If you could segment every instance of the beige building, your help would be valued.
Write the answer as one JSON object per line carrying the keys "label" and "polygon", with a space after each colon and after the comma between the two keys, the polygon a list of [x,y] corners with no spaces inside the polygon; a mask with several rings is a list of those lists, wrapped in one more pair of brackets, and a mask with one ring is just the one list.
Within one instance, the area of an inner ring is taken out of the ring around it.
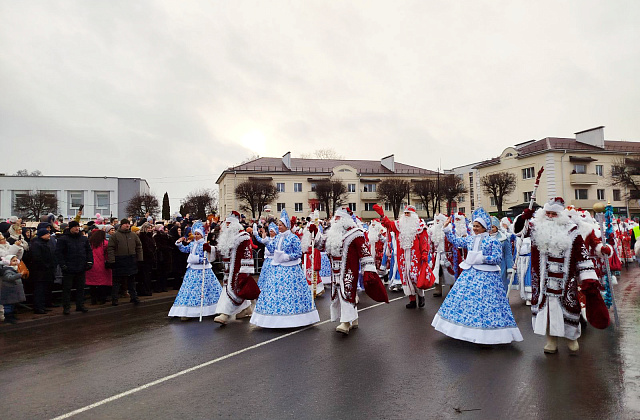
{"label": "beige building", "polygon": [[[273,213],[279,214],[282,208],[286,208],[290,216],[307,217],[313,209],[318,208],[323,218],[327,216],[322,204],[318,202],[314,189],[317,182],[332,179],[339,179],[347,186],[348,194],[347,202],[353,212],[364,220],[370,220],[379,216],[372,208],[379,200],[376,192],[377,186],[381,181],[391,178],[402,178],[413,181],[437,177],[437,172],[396,162],[392,154],[378,161],[360,160],[311,159],[291,158],[290,152],[279,158],[264,157],[227,169],[221,174],[216,182],[219,186],[219,210],[224,216],[240,206],[234,194],[236,185],[249,180],[266,180],[274,183],[279,191],[278,197],[271,205]],[[426,217],[426,212],[417,199],[409,197],[411,204],[415,205],[421,217]],[[385,211],[391,213],[391,209],[385,202]]]}
{"label": "beige building", "polygon": [[[474,168],[479,163],[474,163],[454,168],[445,171],[446,174],[456,174],[463,182],[467,192],[459,196],[456,201],[456,211],[464,213],[467,217],[471,217],[471,213],[478,207],[480,207],[481,197],[482,192],[479,187],[478,170]],[[442,211],[447,210],[443,207]]]}
{"label": "beige building", "polygon": [[640,154],[640,142],[612,141],[604,140],[604,127],[602,126],[576,133],[576,138],[561,138],[549,137],[539,140],[533,140],[508,147],[497,157],[480,163],[472,167],[477,171],[476,206],[481,206],[491,213],[497,212],[494,199],[485,193],[479,185],[479,179],[483,176],[499,172],[510,172],[516,175],[517,181],[516,191],[504,198],[503,211],[509,215],[518,214],[529,201],[539,169],[544,165],[544,171],[537,194],[536,201],[540,206],[556,195],[562,197],[567,205],[590,210],[596,202],[610,201],[616,214],[626,215],[628,210],[631,215],[640,213],[638,199],[626,200],[628,194],[623,187],[611,186],[611,169],[614,164],[631,156]]}

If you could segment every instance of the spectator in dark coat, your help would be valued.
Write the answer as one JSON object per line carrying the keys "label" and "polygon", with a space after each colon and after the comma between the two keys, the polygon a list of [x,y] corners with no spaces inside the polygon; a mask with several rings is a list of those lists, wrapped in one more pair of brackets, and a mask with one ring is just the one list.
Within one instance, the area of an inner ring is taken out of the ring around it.
{"label": "spectator in dark coat", "polygon": [[84,306],[85,272],[93,267],[93,254],[87,237],[80,233],[80,226],[77,221],[73,220],[69,222],[68,227],[57,241],[56,252],[56,258],[61,268],[63,276],[62,281],[63,314],[70,315],[71,288],[75,286],[76,290],[76,311],[85,313],[89,310]]}
{"label": "spectator in dark coat", "polygon": [[46,302],[55,278],[55,270],[57,265],[54,253],[50,250],[49,243],[51,235],[48,229],[44,228],[37,229],[36,238],[30,242],[30,246],[31,262],[29,266],[30,274],[30,279],[33,283],[34,287],[34,313],[39,314],[46,314],[45,308]]}
{"label": "spectator in dark coat", "polygon": [[110,237],[107,250],[108,252],[108,265],[113,269],[112,306],[118,306],[118,291],[122,282],[127,282],[131,302],[135,304],[139,303],[137,296],[135,284],[135,277],[138,271],[137,262],[143,260],[143,253],[142,244],[139,237],[135,233],[131,232],[131,222],[127,219],[122,219],[119,229]]}
{"label": "spectator in dark coat", "polygon": [[139,237],[142,244],[143,252],[143,261],[139,262],[138,281],[138,296],[152,296],[152,288],[151,281],[152,273],[156,266],[157,258],[157,253],[156,244],[153,238],[154,228],[152,224],[147,222],[142,225],[139,233]]}
{"label": "spectator in dark coat", "polygon": [[172,269],[172,254],[174,246],[169,237],[167,228],[160,224],[156,224],[156,232],[153,237],[156,245],[157,253],[157,260],[156,283],[155,292],[167,292],[167,278]]}

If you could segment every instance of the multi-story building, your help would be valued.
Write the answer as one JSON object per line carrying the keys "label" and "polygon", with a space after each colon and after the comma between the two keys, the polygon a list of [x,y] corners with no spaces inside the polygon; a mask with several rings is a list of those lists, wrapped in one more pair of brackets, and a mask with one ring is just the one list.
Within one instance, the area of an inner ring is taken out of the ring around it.
{"label": "multi-story building", "polygon": [[14,209],[16,198],[28,192],[42,191],[55,196],[58,202],[58,210],[55,214],[67,217],[75,217],[80,206],[84,205],[84,215],[90,218],[99,213],[105,216],[122,218],[127,216],[125,209],[130,199],[138,194],[149,193],[149,186],[146,180],[139,178],[93,177],[69,176],[12,176],[0,175],[0,218],[6,218],[12,215],[20,216]]}
{"label": "multi-story building", "polygon": [[461,212],[470,217],[472,212],[478,207],[482,206],[481,202],[482,198],[481,192],[479,185],[478,170],[474,168],[479,163],[474,163],[456,167],[445,171],[446,174],[455,174],[463,181],[466,193],[462,194],[457,198],[456,203],[458,212]]}
{"label": "multi-story building", "polygon": [[[324,180],[339,179],[347,186],[348,195],[347,204],[355,214],[365,220],[370,220],[379,216],[373,209],[373,205],[380,201],[375,189],[381,181],[391,178],[402,178],[413,182],[427,178],[436,178],[437,172],[393,161],[394,155],[387,156],[379,161],[363,160],[309,159],[292,158],[289,152],[281,158],[264,157],[224,170],[216,182],[219,186],[219,211],[224,215],[241,206],[235,195],[235,187],[244,181],[265,180],[275,183],[280,193],[274,203],[270,203],[274,212],[279,212],[285,207],[291,216],[306,217],[315,208],[319,209],[322,217],[326,217],[325,210],[314,192],[316,183]],[[407,202],[416,206],[419,215],[423,217],[427,214],[419,201],[412,196],[408,196]],[[385,203],[385,211],[391,211],[389,204]]]}
{"label": "multi-story building", "polygon": [[[533,140],[507,147],[498,157],[482,162],[472,167],[477,171],[477,179],[487,175],[499,172],[509,172],[515,174],[517,179],[516,190],[504,199],[503,211],[510,215],[516,214],[529,204],[537,173],[544,166],[544,170],[535,201],[543,205],[550,197],[561,196],[567,205],[590,210],[596,202],[611,202],[617,214],[636,214],[640,212],[637,200],[629,200],[624,187],[612,186],[611,179],[611,171],[614,166],[633,156],[637,159],[640,154],[640,142],[614,141],[604,140],[604,127],[602,126],[576,133],[576,139],[549,137],[539,140]],[[479,202],[489,212],[497,212],[497,208],[493,199],[478,186],[477,190],[481,195]]]}

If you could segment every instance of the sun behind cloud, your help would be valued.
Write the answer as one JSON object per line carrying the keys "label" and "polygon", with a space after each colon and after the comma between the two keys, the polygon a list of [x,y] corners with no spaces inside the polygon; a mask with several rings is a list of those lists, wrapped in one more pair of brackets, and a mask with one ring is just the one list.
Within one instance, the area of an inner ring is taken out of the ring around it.
{"label": "sun behind cloud", "polygon": [[264,156],[267,150],[267,142],[266,138],[264,134],[258,130],[255,130],[248,132],[241,137],[241,145],[249,150],[253,153]]}

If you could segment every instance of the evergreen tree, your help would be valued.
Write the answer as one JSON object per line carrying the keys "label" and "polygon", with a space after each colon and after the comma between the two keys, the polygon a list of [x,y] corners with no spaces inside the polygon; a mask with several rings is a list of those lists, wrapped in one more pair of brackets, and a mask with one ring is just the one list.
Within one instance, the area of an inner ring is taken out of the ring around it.
{"label": "evergreen tree", "polygon": [[166,191],[163,198],[162,209],[162,219],[164,220],[168,220],[171,218],[170,213],[170,206],[168,194]]}

